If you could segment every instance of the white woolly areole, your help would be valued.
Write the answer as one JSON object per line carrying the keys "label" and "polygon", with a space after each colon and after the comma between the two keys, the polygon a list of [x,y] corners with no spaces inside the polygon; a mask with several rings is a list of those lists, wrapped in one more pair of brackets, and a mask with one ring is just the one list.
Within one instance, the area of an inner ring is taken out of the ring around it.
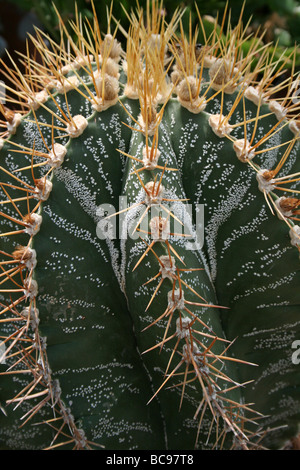
{"label": "white woolly areole", "polygon": [[87,442],[88,442],[86,437],[85,434],[84,430],[79,428],[74,435],[75,442],[84,448],[85,446],[86,448]]}
{"label": "white woolly areole", "polygon": [[20,313],[26,322],[29,320],[31,325],[33,329],[36,329],[38,327],[39,323],[39,310],[35,308],[29,307],[25,307]]}
{"label": "white woolly areole", "polygon": [[160,87],[160,89],[158,90],[154,100],[158,104],[163,104],[168,100],[171,95],[173,86],[166,78],[161,84]]}
{"label": "white woolly areole", "polygon": [[255,155],[255,153],[251,148],[250,143],[244,139],[238,139],[234,142],[233,147],[237,156],[240,161],[245,163],[249,160],[253,159]]}
{"label": "white woolly areole", "polygon": [[91,54],[83,56],[77,56],[74,61],[73,64],[71,64],[73,68],[78,69],[93,62],[94,60],[94,56]]}
{"label": "white woolly areole", "polygon": [[24,281],[24,293],[26,297],[32,299],[36,297],[38,293],[38,285],[36,281],[31,278],[28,279]]}
{"label": "white woolly areole", "polygon": [[203,62],[203,64],[205,68],[209,68],[215,63],[217,59],[216,57],[212,55],[207,55],[207,53],[204,57]]}
{"label": "white woolly areole", "polygon": [[114,105],[118,102],[118,94],[114,99],[110,100],[104,100],[100,97],[95,96],[94,98],[93,96],[93,102],[92,107],[95,111],[99,112],[104,111],[110,107]]}
{"label": "white woolly areole", "polygon": [[287,110],[278,102],[274,100],[271,100],[269,103],[269,107],[270,111],[274,113],[278,121],[285,118],[287,113]]}
{"label": "white woolly areole", "polygon": [[75,61],[66,64],[60,68],[60,72],[64,75],[68,73],[73,70],[77,70],[84,66],[88,65],[94,61],[94,56],[92,55],[87,55],[83,56],[78,56],[73,60]]}
{"label": "white woolly areole", "polygon": [[266,102],[261,91],[256,88],[252,86],[248,86],[245,90],[244,92],[244,96],[249,100],[256,104],[256,105],[263,104]]}
{"label": "white woolly areole", "polygon": [[168,292],[168,305],[169,309],[176,310],[183,310],[184,308],[184,294],[183,290],[177,289]]}
{"label": "white woolly areole", "polygon": [[185,317],[183,318],[178,318],[176,321],[176,336],[181,339],[183,339],[190,336],[190,328],[191,322],[189,318]]}
{"label": "white woolly areole", "polygon": [[263,169],[256,174],[256,178],[258,182],[258,186],[260,191],[266,193],[268,193],[274,189],[275,180],[274,179],[266,180],[265,176],[264,178],[264,173],[269,170]]}
{"label": "white woolly areole", "polygon": [[54,404],[56,404],[60,399],[62,390],[61,389],[60,383],[58,379],[54,379],[53,381],[52,379],[52,391],[54,399]]}
{"label": "white woolly areole", "polygon": [[197,114],[204,110],[207,104],[205,98],[199,96],[200,87],[198,88],[198,82],[194,76],[188,76],[180,81],[176,89],[177,94],[177,98],[181,105],[187,109],[192,113]]}
{"label": "white woolly areole", "polygon": [[101,72],[103,76],[103,71],[106,75],[114,77],[118,80],[120,76],[119,70],[120,70],[119,64],[114,60],[109,57],[103,62],[102,66],[102,70]]}
{"label": "white woolly areole", "polygon": [[211,66],[209,70],[209,75],[211,82],[210,87],[217,91],[223,89],[226,94],[232,94],[236,89],[238,80],[239,70],[238,68],[234,66],[234,62],[227,59],[220,58],[215,61]]}
{"label": "white woolly areole", "polygon": [[[195,360],[194,354],[192,353],[190,347],[189,348],[187,344],[185,344],[182,349],[182,354],[184,361],[188,364],[190,364],[192,362],[192,358]],[[195,348],[197,352],[199,352],[195,344],[194,345],[194,350],[193,352],[195,352]]]}
{"label": "white woolly areole", "polygon": [[20,125],[22,119],[22,115],[19,113],[15,113],[13,117],[12,122],[6,121],[7,129],[11,135],[15,134],[16,132],[17,127]]}
{"label": "white woolly areole", "polygon": [[58,93],[62,94],[71,90],[78,88],[79,84],[79,79],[77,78],[78,77],[74,75],[72,76],[64,78],[62,81],[57,80],[55,84],[55,87]]}
{"label": "white woolly areole", "polygon": [[199,84],[194,76],[188,76],[183,78],[177,86],[176,90],[179,97],[182,101],[187,101],[196,100],[198,97],[200,89]]}
{"label": "white woolly areole", "polygon": [[148,192],[146,192],[146,196],[145,201],[147,205],[157,204],[161,204],[163,195],[164,190],[164,186],[158,183],[159,182],[149,181],[145,186],[145,187]]}
{"label": "white woolly areole", "polygon": [[211,127],[214,133],[219,137],[223,137],[226,135],[230,134],[233,128],[232,127],[227,121],[225,122],[221,122],[224,121],[224,116],[219,114],[214,114],[216,115],[210,115],[209,120],[209,124]]}
{"label": "white woolly areole", "polygon": [[152,136],[155,134],[158,124],[156,118],[151,122],[146,123],[141,113],[140,113],[138,117],[138,123],[144,135],[148,134],[148,136]]}
{"label": "white woolly areole", "polygon": [[121,43],[120,43],[109,33],[105,35],[105,36],[101,46],[101,54],[102,58],[106,57],[110,56],[109,57],[118,62],[119,62],[121,54],[122,54],[122,48]]}
{"label": "white woolly areole", "polygon": [[130,99],[138,99],[139,97],[139,95],[138,90],[134,84],[132,84],[126,83],[126,84],[124,88],[124,95]]}
{"label": "white woolly areole", "polygon": [[118,77],[111,75],[107,73],[104,73],[100,70],[96,70],[94,73],[94,80],[99,96],[105,101],[111,101],[115,99],[118,95],[119,91],[119,82]]}
{"label": "white woolly areole", "polygon": [[286,217],[289,217],[293,215],[292,210],[286,211],[282,208],[280,204],[287,199],[287,198],[283,196],[283,197],[278,198],[275,200],[275,204],[278,210],[277,214],[279,219],[283,219],[282,220]]}
{"label": "white woolly areole", "polygon": [[46,102],[48,98],[48,94],[46,89],[45,89],[33,95],[33,97],[28,98],[28,103],[33,110],[35,110],[39,108],[41,104]]}
{"label": "white woolly areole", "polygon": [[295,120],[291,120],[288,125],[291,132],[295,135],[299,134],[300,128],[299,129],[299,125]]}
{"label": "white woolly areole", "polygon": [[60,167],[64,160],[64,158],[67,152],[67,148],[63,145],[55,142],[49,154],[50,161],[50,165],[54,168],[56,168]]}
{"label": "white woolly areole", "polygon": [[36,250],[32,249],[29,246],[26,250],[26,259],[19,261],[23,264],[30,270],[35,268],[37,263],[37,261]]}
{"label": "white woolly areole", "polygon": [[42,216],[38,214],[34,213],[32,214],[31,215],[32,223],[30,224],[28,224],[27,228],[24,229],[24,232],[30,235],[35,235],[40,229],[40,228],[42,221]]}
{"label": "white woolly areole", "polygon": [[205,99],[205,98],[198,97],[192,101],[186,101],[182,100],[178,95],[178,100],[182,106],[189,110],[191,112],[195,114],[197,114],[204,110],[206,107],[207,103]]}
{"label": "white woolly areole", "polygon": [[150,221],[149,225],[150,225],[151,234],[152,238],[156,241],[163,241],[169,238],[170,236],[170,226],[169,221],[165,218],[164,218],[157,216],[158,217],[153,217]]}
{"label": "white woolly areole", "polygon": [[174,280],[174,276],[176,275],[176,266],[174,257],[166,255],[164,255],[159,258],[162,264],[161,265],[161,274],[163,279],[167,278],[171,280]]}
{"label": "white woolly areole", "polygon": [[66,64],[59,69],[60,73],[64,75],[65,75],[71,71],[72,67],[70,63],[68,63]]}
{"label": "white woolly areole", "polygon": [[68,124],[66,130],[70,137],[75,138],[81,135],[87,126],[88,125],[88,121],[87,120],[84,116],[80,115],[76,115],[72,118],[72,122]]}
{"label": "white woolly areole", "polygon": [[[151,148],[148,147],[148,153],[146,146],[143,149],[143,162],[146,169],[151,170],[155,169],[157,166],[158,160],[160,155],[160,151],[157,149],[152,152],[151,151]],[[151,152],[152,153],[152,157],[151,154]]]}
{"label": "white woolly areole", "polygon": [[[161,50],[163,43],[163,36],[160,34],[151,34],[148,39],[148,43],[147,45],[150,50],[152,50],[156,49],[159,51]],[[164,45],[164,54],[166,54],[168,50],[168,46],[166,45]]]}
{"label": "white woolly areole", "polygon": [[[182,349],[183,353],[183,358],[186,363],[192,363],[197,365],[197,367],[201,374],[205,373],[205,374],[209,375],[210,371],[208,366],[206,364],[206,360],[205,356],[201,353],[197,345],[193,341],[193,345],[189,345],[185,344]],[[213,395],[211,395],[211,396],[213,400]]]}
{"label": "white woolly areole", "polygon": [[43,179],[42,177],[42,186],[41,188],[37,187],[36,186],[34,195],[35,199],[38,199],[42,201],[46,201],[48,199],[53,187],[53,186],[52,182],[44,177]]}
{"label": "white woolly areole", "polygon": [[291,240],[291,245],[298,247],[300,247],[300,227],[299,225],[295,225],[290,229],[289,233]]}

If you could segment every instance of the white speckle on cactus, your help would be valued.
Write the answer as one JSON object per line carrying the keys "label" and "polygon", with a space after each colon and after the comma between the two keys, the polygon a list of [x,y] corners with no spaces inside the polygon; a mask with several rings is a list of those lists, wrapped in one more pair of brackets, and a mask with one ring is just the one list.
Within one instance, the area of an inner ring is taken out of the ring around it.
{"label": "white speckle on cactus", "polygon": [[97,223],[98,221],[97,212],[96,195],[82,182],[82,178],[79,177],[75,172],[70,169],[59,167],[56,172],[56,178],[60,181],[64,182],[65,186],[67,190],[74,198],[80,205],[84,211],[86,213]]}
{"label": "white speckle on cactus", "polygon": [[66,130],[70,137],[75,138],[81,135],[84,131],[88,124],[87,120],[84,116],[80,115],[75,115],[67,126]]}
{"label": "white speckle on cactus", "polygon": [[[241,181],[232,185],[230,192],[226,198],[219,202],[205,228],[207,234],[206,241],[210,264],[211,277],[214,281],[217,275],[217,256],[216,245],[219,231],[227,219],[229,219],[235,209],[241,207],[243,199],[249,190],[249,185],[242,181]],[[243,234],[249,232],[249,230],[253,230],[253,224],[252,222],[246,227],[238,227],[235,233],[231,233],[231,239],[227,241],[228,247],[230,242]]]}

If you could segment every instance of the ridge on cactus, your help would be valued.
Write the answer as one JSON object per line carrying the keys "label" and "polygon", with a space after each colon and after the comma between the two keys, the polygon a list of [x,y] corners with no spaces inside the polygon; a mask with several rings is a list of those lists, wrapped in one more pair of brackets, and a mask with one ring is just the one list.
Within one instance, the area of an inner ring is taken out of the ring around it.
{"label": "ridge on cactus", "polygon": [[[6,79],[7,103],[1,105],[0,198],[1,247],[0,302],[0,448],[5,449],[280,449],[300,431],[300,367],[299,363],[300,321],[299,257],[300,241],[299,79],[295,69],[296,47],[293,53],[275,60],[258,35],[249,38],[241,17],[236,27],[230,26],[226,9],[220,23],[207,35],[198,6],[198,27],[185,33],[182,24],[183,11],[177,8],[168,24],[160,4],[155,1],[128,13],[130,28],[126,32],[114,17],[112,7],[108,12],[108,30],[102,32],[95,11],[91,22],[78,14],[72,24],[72,36],[58,14],[61,39],[58,44],[40,30],[30,39],[37,51],[34,56],[20,54],[20,65],[11,59],[11,68],[1,62]],[[125,47],[115,39],[118,29],[124,35]],[[293,74],[280,80],[288,62]],[[247,56],[242,51],[246,40],[249,44]]]}

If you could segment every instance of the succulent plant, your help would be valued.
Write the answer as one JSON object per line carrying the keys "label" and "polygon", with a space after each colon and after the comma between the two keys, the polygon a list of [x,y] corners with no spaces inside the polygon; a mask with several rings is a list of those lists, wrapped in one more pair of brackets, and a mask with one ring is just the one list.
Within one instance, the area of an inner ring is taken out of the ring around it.
{"label": "succulent plant", "polygon": [[[112,8],[108,13],[108,28],[104,35],[95,14],[92,22],[75,16],[72,37],[60,20],[61,41],[57,44],[39,29],[31,39],[37,50],[36,56],[20,55],[25,74],[13,60],[11,68],[3,65],[14,110],[2,103],[1,166],[1,247],[0,440],[2,449],[233,449],[282,448],[288,440],[297,435],[300,416],[300,374],[298,354],[300,335],[299,294],[299,166],[298,143],[299,132],[298,75],[279,81],[288,60],[293,67],[295,53],[275,61],[257,36],[245,57],[242,52],[248,33],[241,19],[234,28],[224,16],[219,27],[206,36],[198,9],[199,27],[184,33],[181,21],[184,11],[177,9],[168,25],[157,1],[144,11],[138,7],[128,15],[131,25],[128,32],[113,24]],[[115,38],[117,28],[125,34],[126,51]],[[196,42],[200,31],[204,38],[203,45]]]}

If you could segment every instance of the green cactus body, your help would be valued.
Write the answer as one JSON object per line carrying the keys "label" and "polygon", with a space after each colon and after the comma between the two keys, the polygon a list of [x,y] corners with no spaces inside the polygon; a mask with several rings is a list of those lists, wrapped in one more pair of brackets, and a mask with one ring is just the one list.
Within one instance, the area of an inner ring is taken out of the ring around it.
{"label": "green cactus body", "polygon": [[0,441],[3,449],[73,448],[148,449],[280,448],[298,433],[300,370],[294,348],[300,338],[299,301],[299,181],[297,81],[294,77],[280,85],[285,97],[274,101],[271,94],[279,89],[272,85],[272,69],[283,70],[285,64],[268,62],[266,49],[257,40],[245,59],[240,55],[244,34],[241,24],[227,32],[227,43],[218,43],[215,29],[202,47],[196,44],[196,34],[176,36],[181,13],[176,11],[170,25],[163,24],[156,1],[144,24],[142,9],[131,15],[132,28],[128,33],[126,54],[109,30],[102,40],[96,17],[93,25],[87,24],[87,38],[83,38],[81,18],[72,25],[79,39],[77,45],[69,38],[69,48],[52,43],[47,50],[42,33],[34,42],[42,57],[42,64],[26,57],[27,75],[20,77],[16,64],[6,75],[18,85],[16,96],[23,108],[20,114],[6,109],[1,154],[1,324]]}

